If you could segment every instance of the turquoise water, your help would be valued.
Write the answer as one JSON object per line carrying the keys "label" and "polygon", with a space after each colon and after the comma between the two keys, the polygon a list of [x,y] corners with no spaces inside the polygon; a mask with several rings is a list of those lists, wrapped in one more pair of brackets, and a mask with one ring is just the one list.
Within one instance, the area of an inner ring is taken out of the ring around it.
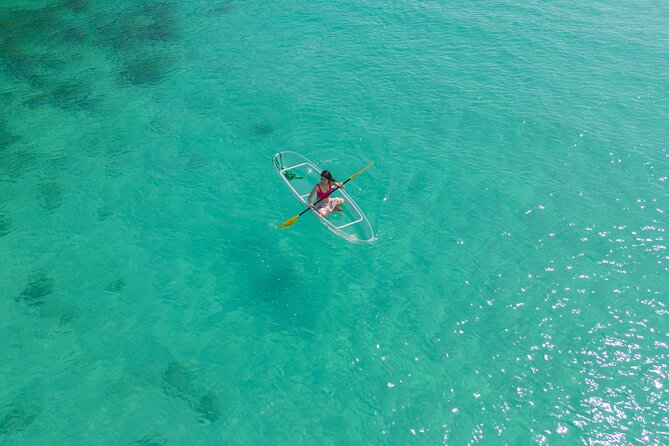
{"label": "turquoise water", "polygon": [[[667,304],[669,257],[666,244],[669,160],[669,6],[664,2],[521,2],[349,1],[111,2],[76,0],[58,2],[5,0],[0,8],[0,338],[0,444],[145,445],[246,444],[665,444],[669,442]],[[278,231],[274,227],[302,210],[272,169],[271,156],[281,150],[296,150],[342,179],[374,161],[375,166],[346,185],[371,222],[379,239],[369,247],[348,244],[306,214],[291,228]]]}

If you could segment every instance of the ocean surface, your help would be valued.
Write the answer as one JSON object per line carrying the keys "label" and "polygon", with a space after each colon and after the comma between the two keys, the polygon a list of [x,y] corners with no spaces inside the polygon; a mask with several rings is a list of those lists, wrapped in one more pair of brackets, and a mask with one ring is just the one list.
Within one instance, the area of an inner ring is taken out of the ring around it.
{"label": "ocean surface", "polygon": [[[370,0],[202,1],[2,0],[0,10],[0,445],[618,445],[669,444],[669,250],[669,4],[665,1],[374,1]],[[332,234],[309,213],[282,231],[275,226],[303,210],[273,170],[271,156],[282,149],[299,152],[343,180],[373,161],[375,166],[346,184],[378,236],[372,245],[354,245]]]}

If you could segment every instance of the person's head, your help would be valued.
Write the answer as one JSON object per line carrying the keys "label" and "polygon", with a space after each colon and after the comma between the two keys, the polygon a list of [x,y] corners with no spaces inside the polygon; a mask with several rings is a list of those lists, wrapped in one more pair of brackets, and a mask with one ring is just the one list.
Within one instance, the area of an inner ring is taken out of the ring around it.
{"label": "person's head", "polygon": [[323,170],[321,173],[321,179],[323,179],[331,181],[336,181],[328,170]]}

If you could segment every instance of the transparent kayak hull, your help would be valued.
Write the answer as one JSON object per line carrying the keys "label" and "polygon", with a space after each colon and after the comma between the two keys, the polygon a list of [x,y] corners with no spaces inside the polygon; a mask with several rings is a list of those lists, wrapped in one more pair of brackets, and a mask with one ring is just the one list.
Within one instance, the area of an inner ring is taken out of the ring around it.
{"label": "transparent kayak hull", "polygon": [[[343,198],[345,202],[340,213],[334,212],[326,218],[322,217],[319,213],[313,210],[311,212],[319,221],[335,234],[353,243],[366,244],[374,241],[374,234],[370,224],[362,211],[346,190],[338,189],[330,196]],[[307,207],[307,198],[313,187],[320,182],[320,168],[303,156],[295,152],[283,151],[274,155],[272,159],[276,171],[292,193],[298,199],[302,206]],[[339,182],[343,180],[338,178]]]}

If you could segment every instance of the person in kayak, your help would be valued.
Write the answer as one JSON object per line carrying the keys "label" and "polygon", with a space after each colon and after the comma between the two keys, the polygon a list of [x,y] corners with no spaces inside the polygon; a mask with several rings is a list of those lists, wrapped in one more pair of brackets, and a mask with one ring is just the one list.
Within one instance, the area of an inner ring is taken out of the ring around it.
{"label": "person in kayak", "polygon": [[[332,212],[342,212],[341,207],[344,203],[344,198],[330,198],[329,196],[333,190],[333,185],[342,189],[343,189],[344,185],[336,181],[328,170],[323,170],[321,173],[320,182],[313,188],[308,197],[308,202],[309,206],[317,211],[321,216],[325,217],[329,216]],[[311,201],[314,194],[316,194],[318,200],[322,200],[313,205]]]}

